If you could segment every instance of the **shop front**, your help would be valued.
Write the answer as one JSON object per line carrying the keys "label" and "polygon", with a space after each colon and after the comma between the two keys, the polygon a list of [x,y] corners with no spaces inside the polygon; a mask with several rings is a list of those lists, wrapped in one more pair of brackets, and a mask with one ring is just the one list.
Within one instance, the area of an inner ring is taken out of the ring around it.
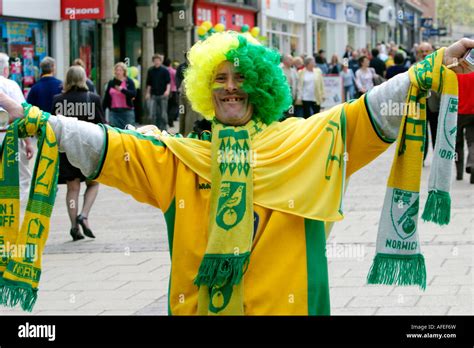
{"label": "shop front", "polygon": [[59,19],[59,0],[39,0],[35,2],[23,0],[4,0],[0,2],[0,51],[9,55],[11,64],[10,77],[18,83],[26,95],[31,87],[39,78],[40,74],[39,63],[46,56],[50,54],[51,47],[51,30],[52,26],[51,21]]}
{"label": "shop front", "polygon": [[283,54],[287,54],[298,55],[304,53],[305,49],[305,31],[306,7],[304,2],[296,0],[283,0],[279,1],[262,1],[262,7],[261,11],[262,15],[261,25],[264,30],[263,35],[267,37],[268,46],[276,49]]}
{"label": "shop front", "polygon": [[258,8],[248,5],[243,5],[237,6],[236,4],[224,2],[219,2],[200,0],[196,0],[194,4],[194,16],[195,34],[194,38],[196,42],[199,38],[198,33],[198,29],[204,22],[210,22],[215,27],[216,24],[222,24],[226,30],[233,30],[238,32],[242,31],[242,28],[247,28],[243,30],[248,30],[256,26],[255,15]]}
{"label": "shop front", "polygon": [[337,14],[337,4],[333,2],[322,0],[312,0],[311,6],[312,12],[312,52],[316,52],[323,49],[329,52],[333,52],[335,51],[336,27],[335,29]]}
{"label": "shop front", "polygon": [[344,11],[345,20],[347,24],[348,38],[348,44],[354,48],[358,48],[363,47],[363,43],[360,39],[362,30],[366,30],[363,27],[363,12],[361,8],[358,8],[353,4],[348,3],[345,8]]}
{"label": "shop front", "polygon": [[366,15],[366,19],[367,25],[370,29],[369,32],[370,37],[368,41],[372,47],[376,47],[377,43],[383,41],[380,37],[381,30],[379,29],[382,27],[380,17],[380,11],[384,8],[377,3],[368,3]]}
{"label": "shop front", "polygon": [[70,51],[69,59],[71,64],[76,58],[80,58],[84,63],[87,76],[91,78],[95,85],[98,81],[98,69],[100,65],[99,54],[99,27],[98,20],[103,19],[105,15],[104,0],[61,0],[61,20],[69,20],[69,53]]}

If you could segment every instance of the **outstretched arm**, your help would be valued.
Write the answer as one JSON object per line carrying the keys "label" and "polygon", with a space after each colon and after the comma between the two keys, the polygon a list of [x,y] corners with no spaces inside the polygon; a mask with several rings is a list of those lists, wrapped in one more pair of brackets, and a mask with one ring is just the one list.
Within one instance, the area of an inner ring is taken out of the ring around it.
{"label": "outstretched arm", "polygon": [[[397,113],[397,106],[402,106],[405,101],[410,83],[408,73],[409,72],[405,72],[376,87],[368,93],[367,98],[368,106],[367,104],[368,111],[371,115],[378,132],[388,140],[393,141],[396,139],[401,121],[401,112]],[[448,66],[452,64],[457,60],[458,65],[450,67],[458,74],[464,74],[470,72],[470,67],[462,58],[470,48],[474,48],[474,40],[466,39],[462,39],[447,48],[443,59],[443,63]]]}
{"label": "outstretched arm", "polygon": [[[78,121],[74,118],[70,118],[62,116],[55,116],[51,115],[48,121],[55,133],[60,152],[66,152],[68,159],[73,165],[81,170],[84,175],[91,176],[99,164],[100,156],[104,147],[104,132],[100,126],[90,123]],[[2,92],[0,92],[0,105],[4,107],[9,113],[11,122],[16,119],[23,117],[23,107],[17,102]]]}
{"label": "outstretched arm", "polygon": [[[408,72],[399,75],[376,87],[356,101],[347,106],[347,149],[349,156],[347,174],[350,175],[370,162],[387,149],[389,145],[396,140],[401,122],[404,105],[410,84]],[[446,49],[443,59],[444,64],[448,66],[453,63],[455,58],[460,62],[458,66],[451,68],[457,73],[463,73],[467,72],[465,63],[461,59],[469,49],[474,47],[474,40],[462,39]]]}
{"label": "outstretched arm", "polygon": [[[164,211],[168,209],[173,197],[176,168],[175,156],[159,141],[152,137],[142,136],[134,132],[121,130],[98,125],[63,116],[50,116],[48,121],[54,130],[60,151],[65,152],[70,163],[80,169],[85,176],[109,186],[115,187],[131,195],[140,202],[144,202],[158,207]],[[9,113],[12,120],[23,116],[23,109],[20,104],[0,92],[0,103]]]}

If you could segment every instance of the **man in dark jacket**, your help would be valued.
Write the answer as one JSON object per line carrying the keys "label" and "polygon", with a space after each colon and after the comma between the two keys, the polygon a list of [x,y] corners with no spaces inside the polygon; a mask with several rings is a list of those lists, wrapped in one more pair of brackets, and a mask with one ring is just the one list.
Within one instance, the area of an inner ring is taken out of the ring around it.
{"label": "man in dark jacket", "polygon": [[371,51],[373,57],[371,61],[370,62],[370,67],[374,68],[376,72],[379,76],[384,77],[385,75],[386,66],[384,62],[378,57],[379,55],[379,50],[374,48]]}
{"label": "man in dark jacket", "polygon": [[157,127],[161,130],[166,130],[168,126],[168,115],[167,110],[168,104],[168,100],[170,93],[170,84],[171,80],[169,72],[166,68],[162,66],[163,56],[156,54],[152,57],[154,66],[148,70],[146,84],[146,100],[149,105],[150,113]]}
{"label": "man in dark jacket", "polygon": [[55,60],[51,57],[46,57],[40,62],[41,78],[31,89],[27,97],[27,101],[28,103],[38,107],[44,111],[51,113],[53,104],[53,97],[62,92],[62,81],[54,77],[55,71]]}

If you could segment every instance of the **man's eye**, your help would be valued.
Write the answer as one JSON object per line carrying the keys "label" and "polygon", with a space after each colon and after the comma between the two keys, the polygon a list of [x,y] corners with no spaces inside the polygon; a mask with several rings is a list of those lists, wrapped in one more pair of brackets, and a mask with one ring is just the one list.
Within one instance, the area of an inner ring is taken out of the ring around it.
{"label": "man's eye", "polygon": [[235,78],[238,82],[243,82],[245,79],[246,78],[242,75],[236,75]]}
{"label": "man's eye", "polygon": [[220,83],[225,82],[225,78],[221,76],[219,76],[215,78],[216,83],[217,82],[222,82]]}

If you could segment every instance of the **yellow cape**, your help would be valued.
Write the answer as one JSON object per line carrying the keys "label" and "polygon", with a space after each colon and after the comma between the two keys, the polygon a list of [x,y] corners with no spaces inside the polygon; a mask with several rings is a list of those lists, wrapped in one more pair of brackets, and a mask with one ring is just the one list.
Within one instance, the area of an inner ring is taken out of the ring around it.
{"label": "yellow cape", "polygon": [[[316,220],[327,221],[338,221],[343,219],[342,202],[345,173],[346,146],[345,141],[346,126],[344,104],[307,119],[290,118],[282,122],[274,122],[252,138],[254,189],[254,203],[266,208]],[[211,143],[203,140],[162,136],[160,140],[187,166],[205,180],[211,181]]]}

